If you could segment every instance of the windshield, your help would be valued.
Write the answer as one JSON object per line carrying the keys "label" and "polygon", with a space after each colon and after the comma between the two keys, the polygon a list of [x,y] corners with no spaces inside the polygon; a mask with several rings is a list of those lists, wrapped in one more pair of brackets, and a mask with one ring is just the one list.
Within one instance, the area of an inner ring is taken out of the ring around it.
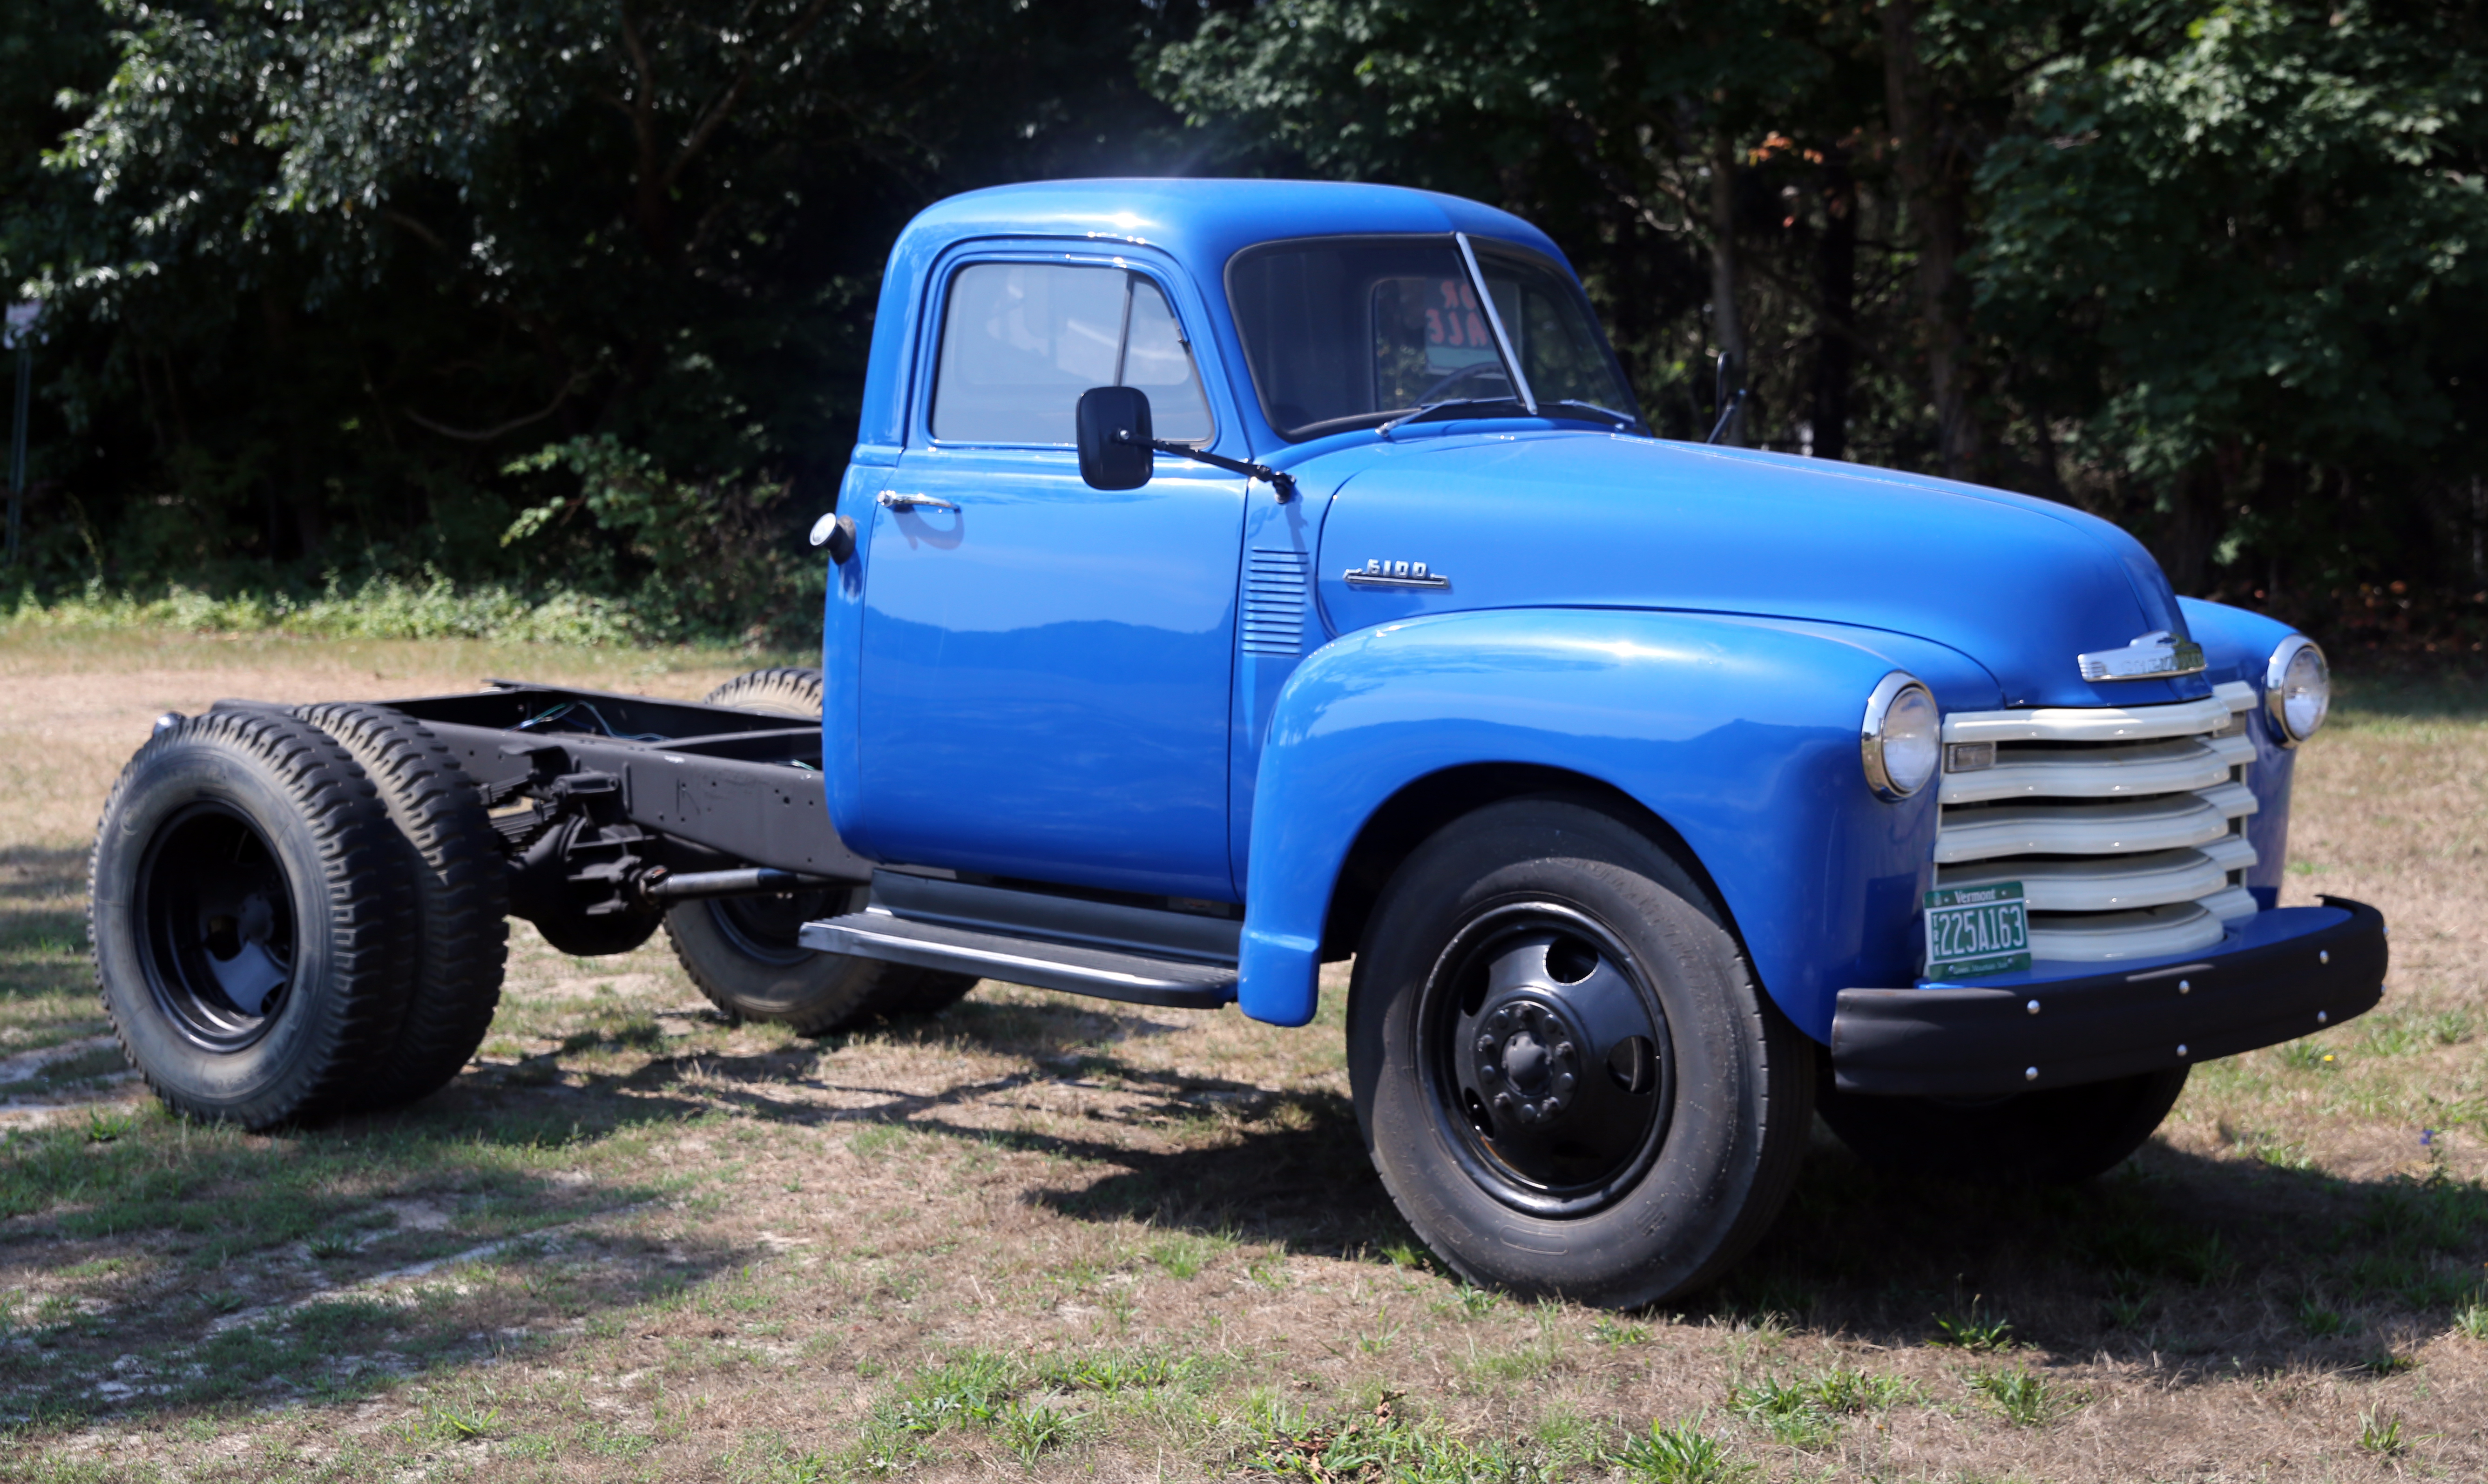
{"label": "windshield", "polygon": [[[1277,242],[1238,254],[1227,271],[1230,298],[1261,406],[1275,430],[1291,440],[1387,422],[1448,400],[1478,404],[1471,415],[1523,414],[1456,241],[1451,237],[1363,238]],[[1577,284],[1550,263],[1508,246],[1473,239],[1484,278],[1539,405],[1570,402],[1638,422],[1637,408]]]}

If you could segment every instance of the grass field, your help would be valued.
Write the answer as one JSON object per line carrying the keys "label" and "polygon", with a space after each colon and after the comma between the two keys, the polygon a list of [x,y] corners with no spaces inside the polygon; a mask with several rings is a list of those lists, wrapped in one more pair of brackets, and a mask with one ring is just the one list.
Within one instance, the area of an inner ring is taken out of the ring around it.
{"label": "grass field", "polygon": [[17,629],[0,640],[0,1475],[12,1479],[1156,1479],[2207,1481],[2488,1477],[2488,695],[2473,686],[2359,686],[2301,764],[2289,900],[2333,891],[2377,903],[2393,921],[2396,966],[2384,1008],[2315,1039],[2202,1068],[2159,1141],[2091,1189],[2009,1194],[1876,1180],[1821,1134],[1786,1217],[1725,1286],[1670,1311],[1626,1315],[1510,1301],[1447,1279],[1394,1216],[1357,1147],[1333,994],[1315,1029],[1284,1032],[1229,1014],[1122,1008],[993,984],[941,1018],[813,1042],[717,1019],[657,943],[621,959],[569,960],[518,928],[508,995],[483,1054],[450,1090],[404,1112],[268,1138],[180,1123],[139,1096],[98,1015],[81,939],[85,840],[109,781],[157,713],[237,695],[291,700],[427,692],[502,673],[693,696],[747,663],[730,656]]}

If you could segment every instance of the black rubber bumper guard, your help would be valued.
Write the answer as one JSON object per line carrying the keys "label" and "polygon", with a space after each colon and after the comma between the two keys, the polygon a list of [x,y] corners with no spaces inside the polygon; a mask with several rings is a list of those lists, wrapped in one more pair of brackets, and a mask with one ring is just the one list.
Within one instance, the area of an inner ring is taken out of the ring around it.
{"label": "black rubber bumper guard", "polygon": [[1830,1047],[1836,1085],[1845,1092],[1884,1095],[1980,1097],[2093,1082],[2227,1056],[2300,1037],[2360,1015],[2379,1002],[2389,962],[2385,920],[2375,909],[2345,898],[2324,897],[2321,904],[2348,911],[2347,919],[2285,940],[2184,964],[2002,988],[1852,989],[1839,993]]}

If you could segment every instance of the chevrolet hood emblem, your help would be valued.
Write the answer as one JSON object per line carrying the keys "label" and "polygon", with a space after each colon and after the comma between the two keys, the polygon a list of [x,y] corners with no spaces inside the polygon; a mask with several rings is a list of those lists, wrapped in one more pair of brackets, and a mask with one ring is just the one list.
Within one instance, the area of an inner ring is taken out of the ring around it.
{"label": "chevrolet hood emblem", "polygon": [[2194,641],[2176,638],[2171,631],[2162,630],[2139,636],[2121,649],[2080,654],[2076,658],[2083,680],[2093,682],[2110,682],[2196,674],[2206,668],[2203,651]]}

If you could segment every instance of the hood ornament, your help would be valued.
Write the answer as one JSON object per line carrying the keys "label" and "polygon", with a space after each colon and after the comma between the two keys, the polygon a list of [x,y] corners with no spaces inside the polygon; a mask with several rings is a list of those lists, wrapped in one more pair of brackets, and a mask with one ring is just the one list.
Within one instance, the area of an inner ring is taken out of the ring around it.
{"label": "hood ornament", "polygon": [[2077,658],[2080,674],[2086,682],[2109,682],[2198,674],[2207,667],[2201,646],[2188,639],[2177,639],[2170,630],[2160,630],[2139,636],[2121,649],[2080,654]]}

